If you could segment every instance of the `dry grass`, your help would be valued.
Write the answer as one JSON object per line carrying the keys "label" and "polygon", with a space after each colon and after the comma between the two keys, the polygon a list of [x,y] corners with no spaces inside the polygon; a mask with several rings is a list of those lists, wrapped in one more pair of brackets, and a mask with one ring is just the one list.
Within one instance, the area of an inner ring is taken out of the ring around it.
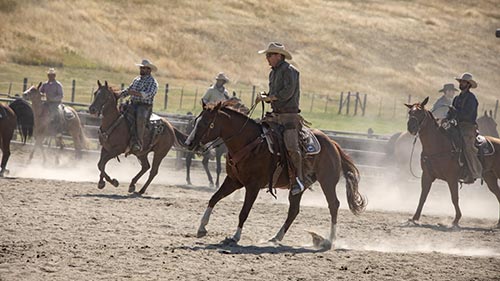
{"label": "dry grass", "polygon": [[[217,72],[224,71],[233,79],[230,89],[250,89],[250,85],[257,85],[257,90],[266,90],[268,66],[264,58],[255,52],[272,40],[284,42],[294,56],[293,62],[301,71],[302,91],[334,96],[341,91],[354,90],[369,94],[369,102],[377,105],[380,99],[386,101],[405,100],[408,94],[418,98],[430,96],[437,99],[440,86],[465,71],[473,72],[480,86],[476,91],[483,104],[491,105],[498,98],[500,61],[500,39],[494,37],[494,30],[499,27],[500,9],[496,0],[482,1],[325,1],[316,0],[294,1],[288,0],[266,1],[259,0],[185,1],[136,0],[132,1],[60,1],[0,0],[0,14],[2,18],[0,29],[0,70],[9,72],[12,67],[29,74],[42,69],[34,66],[58,66],[66,74],[83,81],[79,84],[94,84],[97,78],[110,80],[116,84],[129,81],[136,72],[134,63],[145,57],[152,59],[161,69],[157,76],[163,84],[168,81],[177,87],[203,88],[209,85]],[[43,71],[38,79],[44,79]]]}

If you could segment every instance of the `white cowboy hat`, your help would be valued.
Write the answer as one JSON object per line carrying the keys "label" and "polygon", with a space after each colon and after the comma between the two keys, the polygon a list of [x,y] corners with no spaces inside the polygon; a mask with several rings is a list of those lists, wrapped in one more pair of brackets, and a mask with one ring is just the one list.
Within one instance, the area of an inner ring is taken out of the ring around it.
{"label": "white cowboy hat", "polygon": [[156,72],[158,70],[157,67],[148,60],[147,59],[143,59],[141,63],[136,64],[136,66],[143,67],[148,67],[153,71],[151,72]]}
{"label": "white cowboy hat", "polygon": [[56,74],[56,72],[54,68],[49,68],[47,72],[47,74]]}
{"label": "white cowboy hat", "polygon": [[221,72],[214,78],[217,80],[224,80],[226,83],[230,81],[228,77],[222,72]]}
{"label": "white cowboy hat", "polygon": [[259,54],[276,53],[278,53],[284,55],[286,59],[290,60],[292,59],[292,55],[286,50],[284,45],[280,43],[276,42],[272,42],[268,45],[267,49],[258,51]]}
{"label": "white cowboy hat", "polygon": [[466,72],[464,73],[463,73],[461,77],[456,77],[455,79],[460,82],[461,80],[466,81],[470,83],[471,84],[471,88],[476,88],[477,86],[477,84],[475,80],[473,80],[472,74]]}
{"label": "white cowboy hat", "polygon": [[441,89],[437,92],[443,92],[448,90],[457,91],[459,91],[455,88],[454,84],[450,83],[446,84],[444,84],[442,89]]}

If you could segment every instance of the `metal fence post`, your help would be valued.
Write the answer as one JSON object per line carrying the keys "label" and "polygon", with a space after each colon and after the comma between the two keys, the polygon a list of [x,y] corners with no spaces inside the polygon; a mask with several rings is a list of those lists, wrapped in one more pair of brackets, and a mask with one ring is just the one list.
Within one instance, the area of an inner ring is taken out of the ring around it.
{"label": "metal fence post", "polygon": [[8,96],[9,95],[10,96],[11,95],[12,83],[11,81],[9,84]]}
{"label": "metal fence post", "polygon": [[342,110],[343,104],[343,92],[341,92],[340,100],[339,105],[339,109],[338,114],[340,115]]}
{"label": "metal fence post", "polygon": [[164,110],[167,110],[168,100],[169,85],[170,84],[166,83],[165,88],[164,104]]}
{"label": "metal fence post", "polygon": [[362,104],[360,102],[359,96],[359,92],[356,92],[356,94],[355,99],[356,99],[355,103],[355,107],[354,116],[358,115],[357,114],[358,108],[358,104]]}
{"label": "metal fence post", "polygon": [[364,94],[363,104],[362,109],[362,116],[365,116],[366,105],[367,99],[367,94]]}
{"label": "metal fence post", "polygon": [[494,112],[494,119],[498,118],[497,117],[497,113],[499,105],[499,101],[497,98]]}
{"label": "metal fence post", "polygon": [[349,115],[350,107],[350,99],[351,95],[350,90],[347,95],[346,102],[346,113],[347,117]]}
{"label": "metal fence post", "polygon": [[254,105],[255,97],[256,87],[254,84],[252,87],[252,94],[251,103],[249,103],[253,106]]}
{"label": "metal fence post", "polygon": [[183,99],[184,91],[184,87],[182,87],[181,90],[180,101],[179,105],[179,109],[182,109]]}
{"label": "metal fence post", "polygon": [[75,94],[75,90],[76,82],[73,78],[72,83],[71,98],[71,102],[74,102]]}
{"label": "metal fence post", "polygon": [[25,92],[27,90],[28,78],[25,77],[23,80],[23,92]]}
{"label": "metal fence post", "polygon": [[328,105],[329,97],[330,96],[326,95],[326,99],[325,104],[324,113],[327,113],[327,109]]}

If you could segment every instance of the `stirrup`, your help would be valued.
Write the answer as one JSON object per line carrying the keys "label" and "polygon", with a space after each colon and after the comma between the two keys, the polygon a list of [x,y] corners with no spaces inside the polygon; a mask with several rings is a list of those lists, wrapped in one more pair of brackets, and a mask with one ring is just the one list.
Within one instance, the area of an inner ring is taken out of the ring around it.
{"label": "stirrup", "polygon": [[305,189],[303,184],[297,176],[296,178],[296,183],[292,186],[291,193],[293,196],[302,193],[304,190]]}

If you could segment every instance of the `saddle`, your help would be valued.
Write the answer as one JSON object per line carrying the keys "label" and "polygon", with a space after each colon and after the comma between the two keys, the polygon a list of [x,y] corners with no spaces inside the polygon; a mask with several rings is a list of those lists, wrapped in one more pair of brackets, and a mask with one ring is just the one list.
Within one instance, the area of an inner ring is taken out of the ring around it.
{"label": "saddle", "polygon": [[[146,125],[146,134],[144,138],[144,146],[151,148],[157,136],[162,134],[166,130],[166,125],[163,121],[162,117],[154,113],[152,113],[149,119],[149,121]],[[122,115],[125,119],[130,130],[134,130],[136,123],[135,113],[133,108],[130,104],[126,103],[121,105],[120,108]],[[144,150],[149,150],[148,148]]]}
{"label": "saddle", "polygon": [[62,111],[62,116],[63,116],[65,120],[71,120],[75,118],[76,118],[76,114],[67,107],[62,104],[59,104],[58,109],[61,113]]}
{"label": "saddle", "polygon": [[495,149],[493,145],[490,140],[488,140],[485,136],[481,135],[478,135],[475,140],[475,145],[478,149],[478,155],[481,156],[490,156],[494,154],[495,153]]}

